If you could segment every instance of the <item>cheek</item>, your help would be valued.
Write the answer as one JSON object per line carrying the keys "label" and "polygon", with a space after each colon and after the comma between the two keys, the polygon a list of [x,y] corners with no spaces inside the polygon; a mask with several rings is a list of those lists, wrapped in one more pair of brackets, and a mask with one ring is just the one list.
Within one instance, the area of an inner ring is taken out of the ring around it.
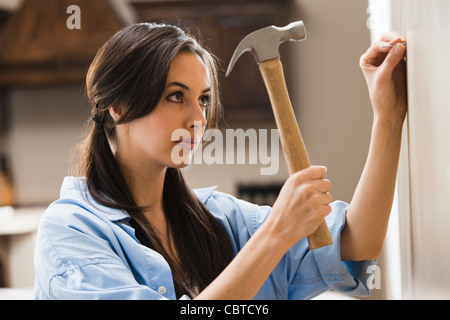
{"label": "cheek", "polygon": [[135,122],[130,127],[130,135],[133,144],[137,144],[139,148],[145,150],[149,151],[154,150],[156,151],[160,149],[160,146],[159,146],[164,139],[165,132],[164,131],[164,126],[156,119],[147,119],[143,118]]}
{"label": "cheek", "polygon": [[178,127],[173,119],[166,117],[160,119],[156,117],[146,124],[145,133],[146,140],[145,142],[147,151],[155,157],[160,158],[165,158],[170,155],[175,144],[172,140],[172,135]]}

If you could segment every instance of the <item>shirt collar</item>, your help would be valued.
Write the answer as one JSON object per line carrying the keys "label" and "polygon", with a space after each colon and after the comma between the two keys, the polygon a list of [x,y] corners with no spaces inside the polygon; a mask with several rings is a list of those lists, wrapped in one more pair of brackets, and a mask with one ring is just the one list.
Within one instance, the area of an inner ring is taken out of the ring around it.
{"label": "shirt collar", "polygon": [[196,189],[193,190],[199,200],[205,204],[210,197],[211,197],[213,193],[217,188],[217,186],[211,186],[211,187]]}

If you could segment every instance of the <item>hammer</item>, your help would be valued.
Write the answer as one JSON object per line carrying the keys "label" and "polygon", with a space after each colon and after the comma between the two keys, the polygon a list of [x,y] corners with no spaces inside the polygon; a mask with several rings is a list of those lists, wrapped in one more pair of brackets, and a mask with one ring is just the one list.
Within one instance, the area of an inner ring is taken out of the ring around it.
{"label": "hammer", "polygon": [[[279,44],[287,40],[294,41],[303,41],[306,37],[306,31],[302,21],[295,21],[284,27],[269,26],[253,32],[246,36],[238,45],[230,61],[226,74],[228,77],[235,63],[244,52],[251,51],[256,61],[259,65],[259,69],[264,81],[271,103],[277,127],[279,131],[281,143],[290,174],[297,172],[310,166],[309,160],[300,131],[297,124],[288,93],[284,77],[282,65],[279,56]],[[313,234],[307,237],[310,250],[332,244],[332,239],[325,221],[323,221]]]}

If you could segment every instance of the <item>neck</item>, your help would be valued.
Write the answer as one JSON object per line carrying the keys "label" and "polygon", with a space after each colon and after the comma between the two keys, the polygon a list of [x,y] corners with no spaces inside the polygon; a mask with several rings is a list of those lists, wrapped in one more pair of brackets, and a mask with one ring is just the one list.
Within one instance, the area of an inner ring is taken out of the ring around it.
{"label": "neck", "polygon": [[119,154],[116,154],[117,157],[137,204],[142,207],[149,207],[149,212],[155,212],[153,213],[163,214],[163,210],[162,201],[164,182],[167,169],[166,167],[158,166],[152,166],[147,163],[141,163],[137,161],[132,161],[130,162]]}
{"label": "neck", "polygon": [[146,176],[140,175],[133,175],[130,180],[131,189],[139,206],[149,206],[156,209],[162,209],[163,191],[165,177],[166,171],[166,167],[164,169],[154,174],[147,174]]}
{"label": "neck", "polygon": [[144,212],[147,219],[156,230],[158,232],[160,239],[166,248],[167,250],[168,246],[167,244],[168,239],[166,219],[163,206],[163,190],[166,170],[166,169],[150,174],[149,172],[145,172],[145,174],[138,174],[137,172],[133,172],[127,175],[130,181],[130,187],[136,201],[139,206],[147,208]]}

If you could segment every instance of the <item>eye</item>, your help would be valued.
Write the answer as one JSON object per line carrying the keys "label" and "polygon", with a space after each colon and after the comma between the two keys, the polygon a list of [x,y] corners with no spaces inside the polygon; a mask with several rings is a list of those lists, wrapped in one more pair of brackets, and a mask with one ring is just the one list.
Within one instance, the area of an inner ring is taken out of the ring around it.
{"label": "eye", "polygon": [[199,103],[201,106],[208,107],[210,104],[210,99],[211,101],[210,95],[202,95],[199,99]]}
{"label": "eye", "polygon": [[167,100],[173,102],[177,103],[181,103],[183,102],[184,92],[180,91],[176,91],[167,96]]}

